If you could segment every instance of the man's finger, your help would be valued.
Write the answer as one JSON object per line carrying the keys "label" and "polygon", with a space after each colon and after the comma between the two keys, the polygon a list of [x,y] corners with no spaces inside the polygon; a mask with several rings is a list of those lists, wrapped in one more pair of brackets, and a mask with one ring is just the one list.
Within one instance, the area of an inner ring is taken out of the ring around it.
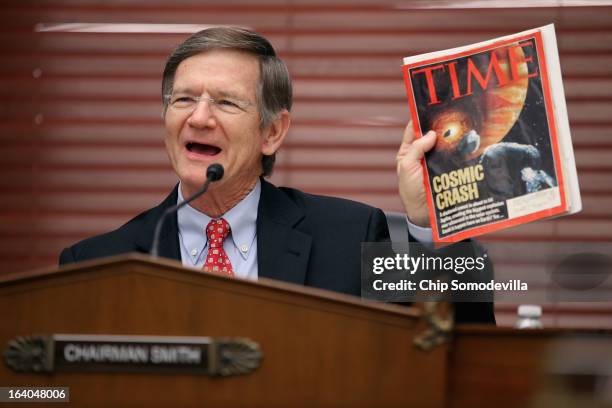
{"label": "man's finger", "polygon": [[434,131],[431,130],[422,137],[414,141],[406,151],[405,157],[414,160],[419,160],[423,157],[425,153],[431,149],[435,145],[436,139],[436,135]]}
{"label": "man's finger", "polygon": [[412,143],[414,139],[413,123],[414,122],[410,121],[405,128],[402,139],[402,146]]}

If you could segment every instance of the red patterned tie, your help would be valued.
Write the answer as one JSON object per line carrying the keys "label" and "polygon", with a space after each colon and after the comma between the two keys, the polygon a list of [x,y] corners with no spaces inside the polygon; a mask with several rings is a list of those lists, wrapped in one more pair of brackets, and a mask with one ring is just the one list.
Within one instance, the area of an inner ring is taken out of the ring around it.
{"label": "red patterned tie", "polygon": [[223,243],[230,231],[230,227],[228,223],[225,219],[221,218],[221,219],[214,219],[209,222],[206,228],[206,233],[208,240],[208,253],[204,265],[202,269],[205,271],[233,277],[234,275],[231,263],[223,247]]}

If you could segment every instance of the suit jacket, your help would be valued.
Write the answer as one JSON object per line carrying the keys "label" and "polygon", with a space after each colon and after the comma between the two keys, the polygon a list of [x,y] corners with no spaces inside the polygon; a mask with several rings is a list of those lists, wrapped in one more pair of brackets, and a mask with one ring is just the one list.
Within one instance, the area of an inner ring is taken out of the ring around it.
{"label": "suit jacket", "polygon": [[[360,296],[361,292],[361,242],[380,242],[389,240],[389,232],[384,212],[364,204],[337,198],[313,195],[289,188],[278,188],[262,179],[262,188],[258,211],[256,230],[257,238],[258,276]],[[177,185],[171,193],[160,205],[142,213],[115,231],[87,239],[63,250],[60,256],[60,264],[81,261],[131,252],[149,253],[156,223],[166,208],[176,204],[178,189]],[[160,239],[159,256],[181,261],[176,213],[165,222]],[[466,303],[455,309],[456,319],[463,322],[495,322],[491,304]]]}

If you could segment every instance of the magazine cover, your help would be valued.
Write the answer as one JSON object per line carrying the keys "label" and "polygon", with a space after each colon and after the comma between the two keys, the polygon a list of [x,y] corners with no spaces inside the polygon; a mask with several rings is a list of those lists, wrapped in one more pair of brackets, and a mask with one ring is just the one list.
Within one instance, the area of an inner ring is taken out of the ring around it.
{"label": "magazine cover", "polygon": [[[416,138],[431,130],[435,130],[437,139],[434,149],[426,154],[424,162],[426,190],[435,242],[452,242],[546,217],[568,212],[555,115],[541,28],[472,46],[407,58],[403,70]],[[554,39],[553,25],[542,28],[551,30]]]}

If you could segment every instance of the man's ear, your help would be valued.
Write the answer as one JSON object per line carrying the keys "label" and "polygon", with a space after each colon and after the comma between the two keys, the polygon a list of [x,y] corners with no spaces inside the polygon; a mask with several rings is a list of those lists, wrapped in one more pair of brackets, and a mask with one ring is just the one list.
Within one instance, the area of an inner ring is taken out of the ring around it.
{"label": "man's ear", "polygon": [[287,110],[283,110],[273,122],[264,131],[264,137],[261,150],[263,155],[272,155],[280,148],[288,132],[290,124],[290,115]]}

